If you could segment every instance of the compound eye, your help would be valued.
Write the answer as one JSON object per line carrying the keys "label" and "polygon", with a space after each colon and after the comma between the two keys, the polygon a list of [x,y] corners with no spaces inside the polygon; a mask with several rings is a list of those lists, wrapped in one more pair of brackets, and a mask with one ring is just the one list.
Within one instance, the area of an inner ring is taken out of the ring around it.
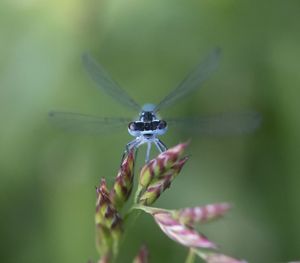
{"label": "compound eye", "polygon": [[162,120],[160,120],[158,125],[157,128],[160,129],[165,129],[167,125],[166,121]]}
{"label": "compound eye", "polygon": [[128,129],[132,131],[136,131],[138,128],[136,124],[134,123],[136,122],[130,122],[128,126]]}

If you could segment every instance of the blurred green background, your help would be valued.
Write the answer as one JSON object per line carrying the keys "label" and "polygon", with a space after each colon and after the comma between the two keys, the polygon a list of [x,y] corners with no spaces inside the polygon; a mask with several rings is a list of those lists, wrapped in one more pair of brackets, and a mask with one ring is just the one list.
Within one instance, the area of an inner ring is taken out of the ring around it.
{"label": "blurred green background", "polygon": [[[300,54],[300,1],[255,1],[215,0],[190,1],[168,0],[162,1],[106,0],[70,1],[2,0],[0,4],[0,112],[1,126],[0,146],[1,262],[83,262],[97,258],[94,242],[94,222],[95,188],[101,177],[106,177],[110,183],[116,174],[124,146],[131,139],[126,130],[103,136],[86,136],[67,133],[52,126],[47,119],[47,113],[51,110],[73,111],[102,116],[118,116],[133,117],[136,113],[128,111],[103,93],[96,90],[82,68],[80,57],[87,49],[139,103],[157,102],[182,80],[186,73],[215,46],[221,46],[223,53],[220,68],[201,89],[166,111],[165,116],[185,116],[251,110],[260,111],[264,119],[260,129],[255,134],[234,138],[215,138],[184,134],[170,130],[163,139],[170,146],[192,138],[188,152],[191,158],[174,184],[155,205],[167,208],[177,208],[222,201],[232,202],[234,207],[229,216],[200,230],[221,246],[223,252],[255,262],[279,262],[300,259],[300,208],[299,204],[300,168],[299,68]],[[143,215],[137,222],[122,250],[122,262],[131,262],[141,243],[147,243],[151,254],[151,262],[184,262],[187,250],[164,236],[150,217]]]}

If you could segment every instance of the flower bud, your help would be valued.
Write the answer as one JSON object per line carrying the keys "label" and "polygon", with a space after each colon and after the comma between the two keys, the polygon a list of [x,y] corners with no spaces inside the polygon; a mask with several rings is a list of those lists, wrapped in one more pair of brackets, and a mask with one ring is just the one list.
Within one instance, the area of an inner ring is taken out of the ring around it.
{"label": "flower bud", "polygon": [[160,173],[157,173],[155,178],[153,178],[151,182],[147,187],[144,192],[139,199],[139,203],[145,205],[150,205],[152,204],[158,199],[162,192],[163,192],[169,187],[171,183],[181,170],[183,166],[186,162],[187,161],[187,157],[181,159],[176,161],[172,166],[167,169],[161,170],[164,172]]}
{"label": "flower bud", "polygon": [[134,171],[134,150],[131,150],[124,160],[119,170],[112,189],[110,193],[110,198],[113,204],[117,209],[121,209],[130,196],[132,189],[133,185]]}
{"label": "flower bud", "polygon": [[99,187],[96,189],[97,193],[96,211],[96,215],[95,220],[96,220],[96,224],[101,224],[105,226],[110,229],[117,228],[115,227],[121,226],[121,220],[120,216],[117,211],[114,207],[110,199],[108,190],[107,188],[105,179],[103,178]]}
{"label": "flower bud", "polygon": [[173,166],[174,164],[179,158],[183,152],[187,145],[188,144],[178,144],[178,145],[160,154],[154,159],[153,159],[142,168],[139,179],[139,186],[143,189],[147,188],[150,183],[151,183],[152,179],[162,174]]}
{"label": "flower bud", "polygon": [[114,253],[116,252],[119,240],[122,233],[122,224],[123,222],[119,214],[113,205],[109,197],[109,193],[107,188],[105,179],[102,179],[100,186],[96,188],[97,195],[96,208],[95,220],[96,226],[96,238],[98,251],[102,254],[106,254],[111,251]]}

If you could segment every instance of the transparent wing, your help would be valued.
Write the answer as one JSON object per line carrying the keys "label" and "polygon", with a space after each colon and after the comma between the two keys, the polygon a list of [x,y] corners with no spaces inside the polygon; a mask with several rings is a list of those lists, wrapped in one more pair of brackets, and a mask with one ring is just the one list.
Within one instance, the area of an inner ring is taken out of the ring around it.
{"label": "transparent wing", "polygon": [[173,119],[167,120],[168,125],[174,128],[178,128],[189,133],[193,133],[216,136],[229,136],[234,135],[245,134],[250,133],[254,131],[260,126],[262,119],[261,115],[256,112],[246,112],[242,113],[230,113],[222,114],[215,116],[208,116],[195,118],[177,119]]}
{"label": "transparent wing", "polygon": [[209,78],[210,74],[216,70],[218,66],[221,51],[218,47],[211,52],[205,60],[194,69],[191,73],[187,75],[185,79],[172,91],[156,106],[155,110],[156,112],[172,104],[179,99],[186,95],[200,86],[205,80]]}
{"label": "transparent wing", "polygon": [[83,64],[91,79],[97,84],[97,88],[98,88],[104,91],[110,96],[122,104],[132,109],[139,110],[141,109],[140,105],[133,100],[126,92],[126,91],[121,88],[110,76],[101,65],[96,62],[89,54],[84,54],[82,57]]}
{"label": "transparent wing", "polygon": [[101,118],[93,116],[83,114],[67,112],[57,112],[53,111],[49,113],[49,119],[54,125],[59,127],[67,131],[76,132],[87,134],[98,134],[112,132],[117,131],[121,128],[124,128],[126,130],[127,125],[132,120],[124,118]]}

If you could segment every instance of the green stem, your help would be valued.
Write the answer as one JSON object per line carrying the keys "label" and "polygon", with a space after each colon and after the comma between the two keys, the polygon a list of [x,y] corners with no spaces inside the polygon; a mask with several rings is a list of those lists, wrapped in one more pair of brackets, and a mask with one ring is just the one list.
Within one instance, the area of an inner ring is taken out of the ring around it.
{"label": "green stem", "polygon": [[125,216],[124,219],[124,228],[125,230],[123,234],[122,238],[120,242],[120,246],[122,246],[124,243],[128,234],[134,225],[134,224],[140,215],[142,211],[140,210],[134,211],[136,210],[131,208]]}
{"label": "green stem", "polygon": [[193,249],[189,249],[189,252],[185,261],[185,263],[194,263],[195,259],[195,255],[196,257],[195,253]]}
{"label": "green stem", "polygon": [[157,212],[167,212],[169,213],[173,211],[171,210],[160,208],[153,207],[141,205],[139,204],[136,205],[132,206],[130,210],[142,210],[147,213],[152,213],[150,214]]}

